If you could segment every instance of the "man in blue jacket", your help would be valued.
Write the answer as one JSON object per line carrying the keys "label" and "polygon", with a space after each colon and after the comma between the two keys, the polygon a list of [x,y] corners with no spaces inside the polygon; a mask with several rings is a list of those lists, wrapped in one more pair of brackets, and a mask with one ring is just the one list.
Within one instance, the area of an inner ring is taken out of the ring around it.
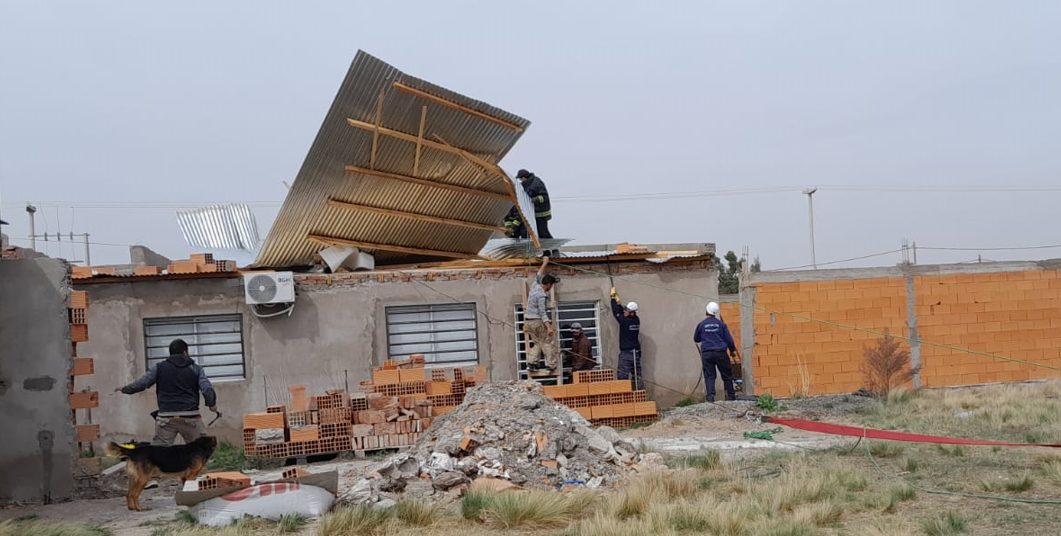
{"label": "man in blue jacket", "polygon": [[611,290],[611,306],[613,314],[619,325],[619,344],[620,350],[617,369],[617,379],[628,379],[633,377],[633,389],[638,390],[644,389],[642,377],[641,348],[639,337],[640,329],[640,320],[637,314],[639,308],[637,302],[630,302],[624,306],[619,301],[619,296],[614,286]]}
{"label": "man in blue jacket", "polygon": [[715,398],[716,369],[721,376],[726,394],[727,400],[736,400],[731,364],[728,353],[735,357],[739,357],[739,353],[736,348],[732,337],[727,326],[719,317],[720,308],[716,302],[710,302],[706,308],[706,318],[697,325],[693,339],[700,347],[703,373],[706,386],[706,398],[708,402],[714,402]]}
{"label": "man in blue jacket", "polygon": [[153,444],[167,446],[172,445],[178,433],[186,443],[190,443],[202,436],[208,435],[199,410],[199,399],[201,394],[210,410],[217,413],[215,392],[203,369],[190,358],[187,343],[181,339],[174,339],[169,346],[170,357],[149,368],[141,378],[119,389],[123,393],[129,395],[143,391],[152,386],[156,386],[156,396],[158,407]]}

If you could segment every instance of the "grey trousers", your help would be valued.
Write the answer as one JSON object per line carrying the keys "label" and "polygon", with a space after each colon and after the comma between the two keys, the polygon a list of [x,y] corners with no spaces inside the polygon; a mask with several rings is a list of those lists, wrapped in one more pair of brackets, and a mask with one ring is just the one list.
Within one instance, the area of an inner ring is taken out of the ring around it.
{"label": "grey trousers", "polygon": [[201,437],[209,434],[201,417],[188,417],[176,416],[170,417],[160,416],[155,419],[155,434],[151,444],[166,446],[172,446],[178,434],[183,438],[185,444],[190,443]]}

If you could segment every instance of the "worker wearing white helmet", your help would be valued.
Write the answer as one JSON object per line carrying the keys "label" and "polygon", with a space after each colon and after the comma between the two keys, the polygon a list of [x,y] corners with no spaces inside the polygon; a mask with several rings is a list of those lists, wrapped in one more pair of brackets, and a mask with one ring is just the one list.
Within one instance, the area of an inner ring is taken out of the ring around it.
{"label": "worker wearing white helmet", "polygon": [[639,309],[638,304],[632,301],[623,306],[620,302],[618,294],[614,286],[611,290],[611,305],[614,316],[619,324],[619,342],[620,350],[616,378],[621,379],[628,379],[633,378],[633,388],[638,391],[644,388],[642,377],[641,354],[641,347],[639,338],[640,328],[640,319],[637,313]]}
{"label": "worker wearing white helmet", "polygon": [[726,392],[727,400],[735,400],[735,393],[731,363],[729,356],[740,357],[727,325],[720,319],[720,306],[715,302],[709,302],[706,307],[706,318],[697,325],[693,338],[700,348],[702,369],[706,386],[706,400],[713,403],[715,399],[715,391],[716,369],[722,380]]}

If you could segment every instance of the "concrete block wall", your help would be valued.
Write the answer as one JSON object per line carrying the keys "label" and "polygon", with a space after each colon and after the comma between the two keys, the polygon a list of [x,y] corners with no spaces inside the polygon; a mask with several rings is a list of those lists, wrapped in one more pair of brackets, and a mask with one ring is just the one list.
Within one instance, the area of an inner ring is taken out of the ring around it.
{"label": "concrete block wall", "polygon": [[[902,345],[911,352],[913,364],[921,366],[914,384],[935,387],[1014,381],[1061,376],[1061,266],[1051,262],[1037,263],[994,263],[983,265],[910,266],[864,270],[826,270],[796,273],[755,274],[745,285],[741,317],[754,325],[743,332],[754,339],[744,343],[753,353],[746,361],[756,393],[768,392],[787,397],[809,387],[808,394],[848,393],[863,386],[862,366],[864,350],[880,338],[875,332],[887,332],[911,339]],[[1050,368],[967,352],[962,349],[1045,365]]]}

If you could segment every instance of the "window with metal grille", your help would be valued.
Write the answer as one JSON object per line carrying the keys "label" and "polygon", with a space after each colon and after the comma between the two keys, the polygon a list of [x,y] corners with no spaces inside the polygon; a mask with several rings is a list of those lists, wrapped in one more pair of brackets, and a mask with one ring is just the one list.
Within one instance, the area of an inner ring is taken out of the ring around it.
{"label": "window with metal grille", "polygon": [[242,330],[242,315],[238,314],[161,318],[144,319],[145,351],[148,368],[169,357],[169,344],[175,339],[183,339],[189,346],[189,354],[211,379],[220,380],[241,379],[245,377],[245,366]]}
{"label": "window with metal grille", "polygon": [[478,348],[476,304],[464,304],[397,306],[386,307],[388,346],[388,356],[392,359],[405,359],[414,354],[424,354],[426,362],[453,366],[478,363]]}
{"label": "window with metal grille", "polygon": [[[581,324],[584,335],[590,340],[592,347],[592,355],[599,365],[601,361],[601,354],[598,327],[600,322],[598,301],[582,301],[578,302],[561,302],[557,304],[558,327],[559,347],[562,351],[570,348],[571,340],[571,332],[570,325],[576,322]],[[523,331],[524,318],[522,304],[515,304],[515,310],[516,328],[515,332],[517,369],[520,379],[527,379],[526,360],[527,343]],[[569,367],[565,367],[565,376],[570,375]],[[547,378],[534,378],[540,380]],[[555,379],[554,376],[547,379]]]}

